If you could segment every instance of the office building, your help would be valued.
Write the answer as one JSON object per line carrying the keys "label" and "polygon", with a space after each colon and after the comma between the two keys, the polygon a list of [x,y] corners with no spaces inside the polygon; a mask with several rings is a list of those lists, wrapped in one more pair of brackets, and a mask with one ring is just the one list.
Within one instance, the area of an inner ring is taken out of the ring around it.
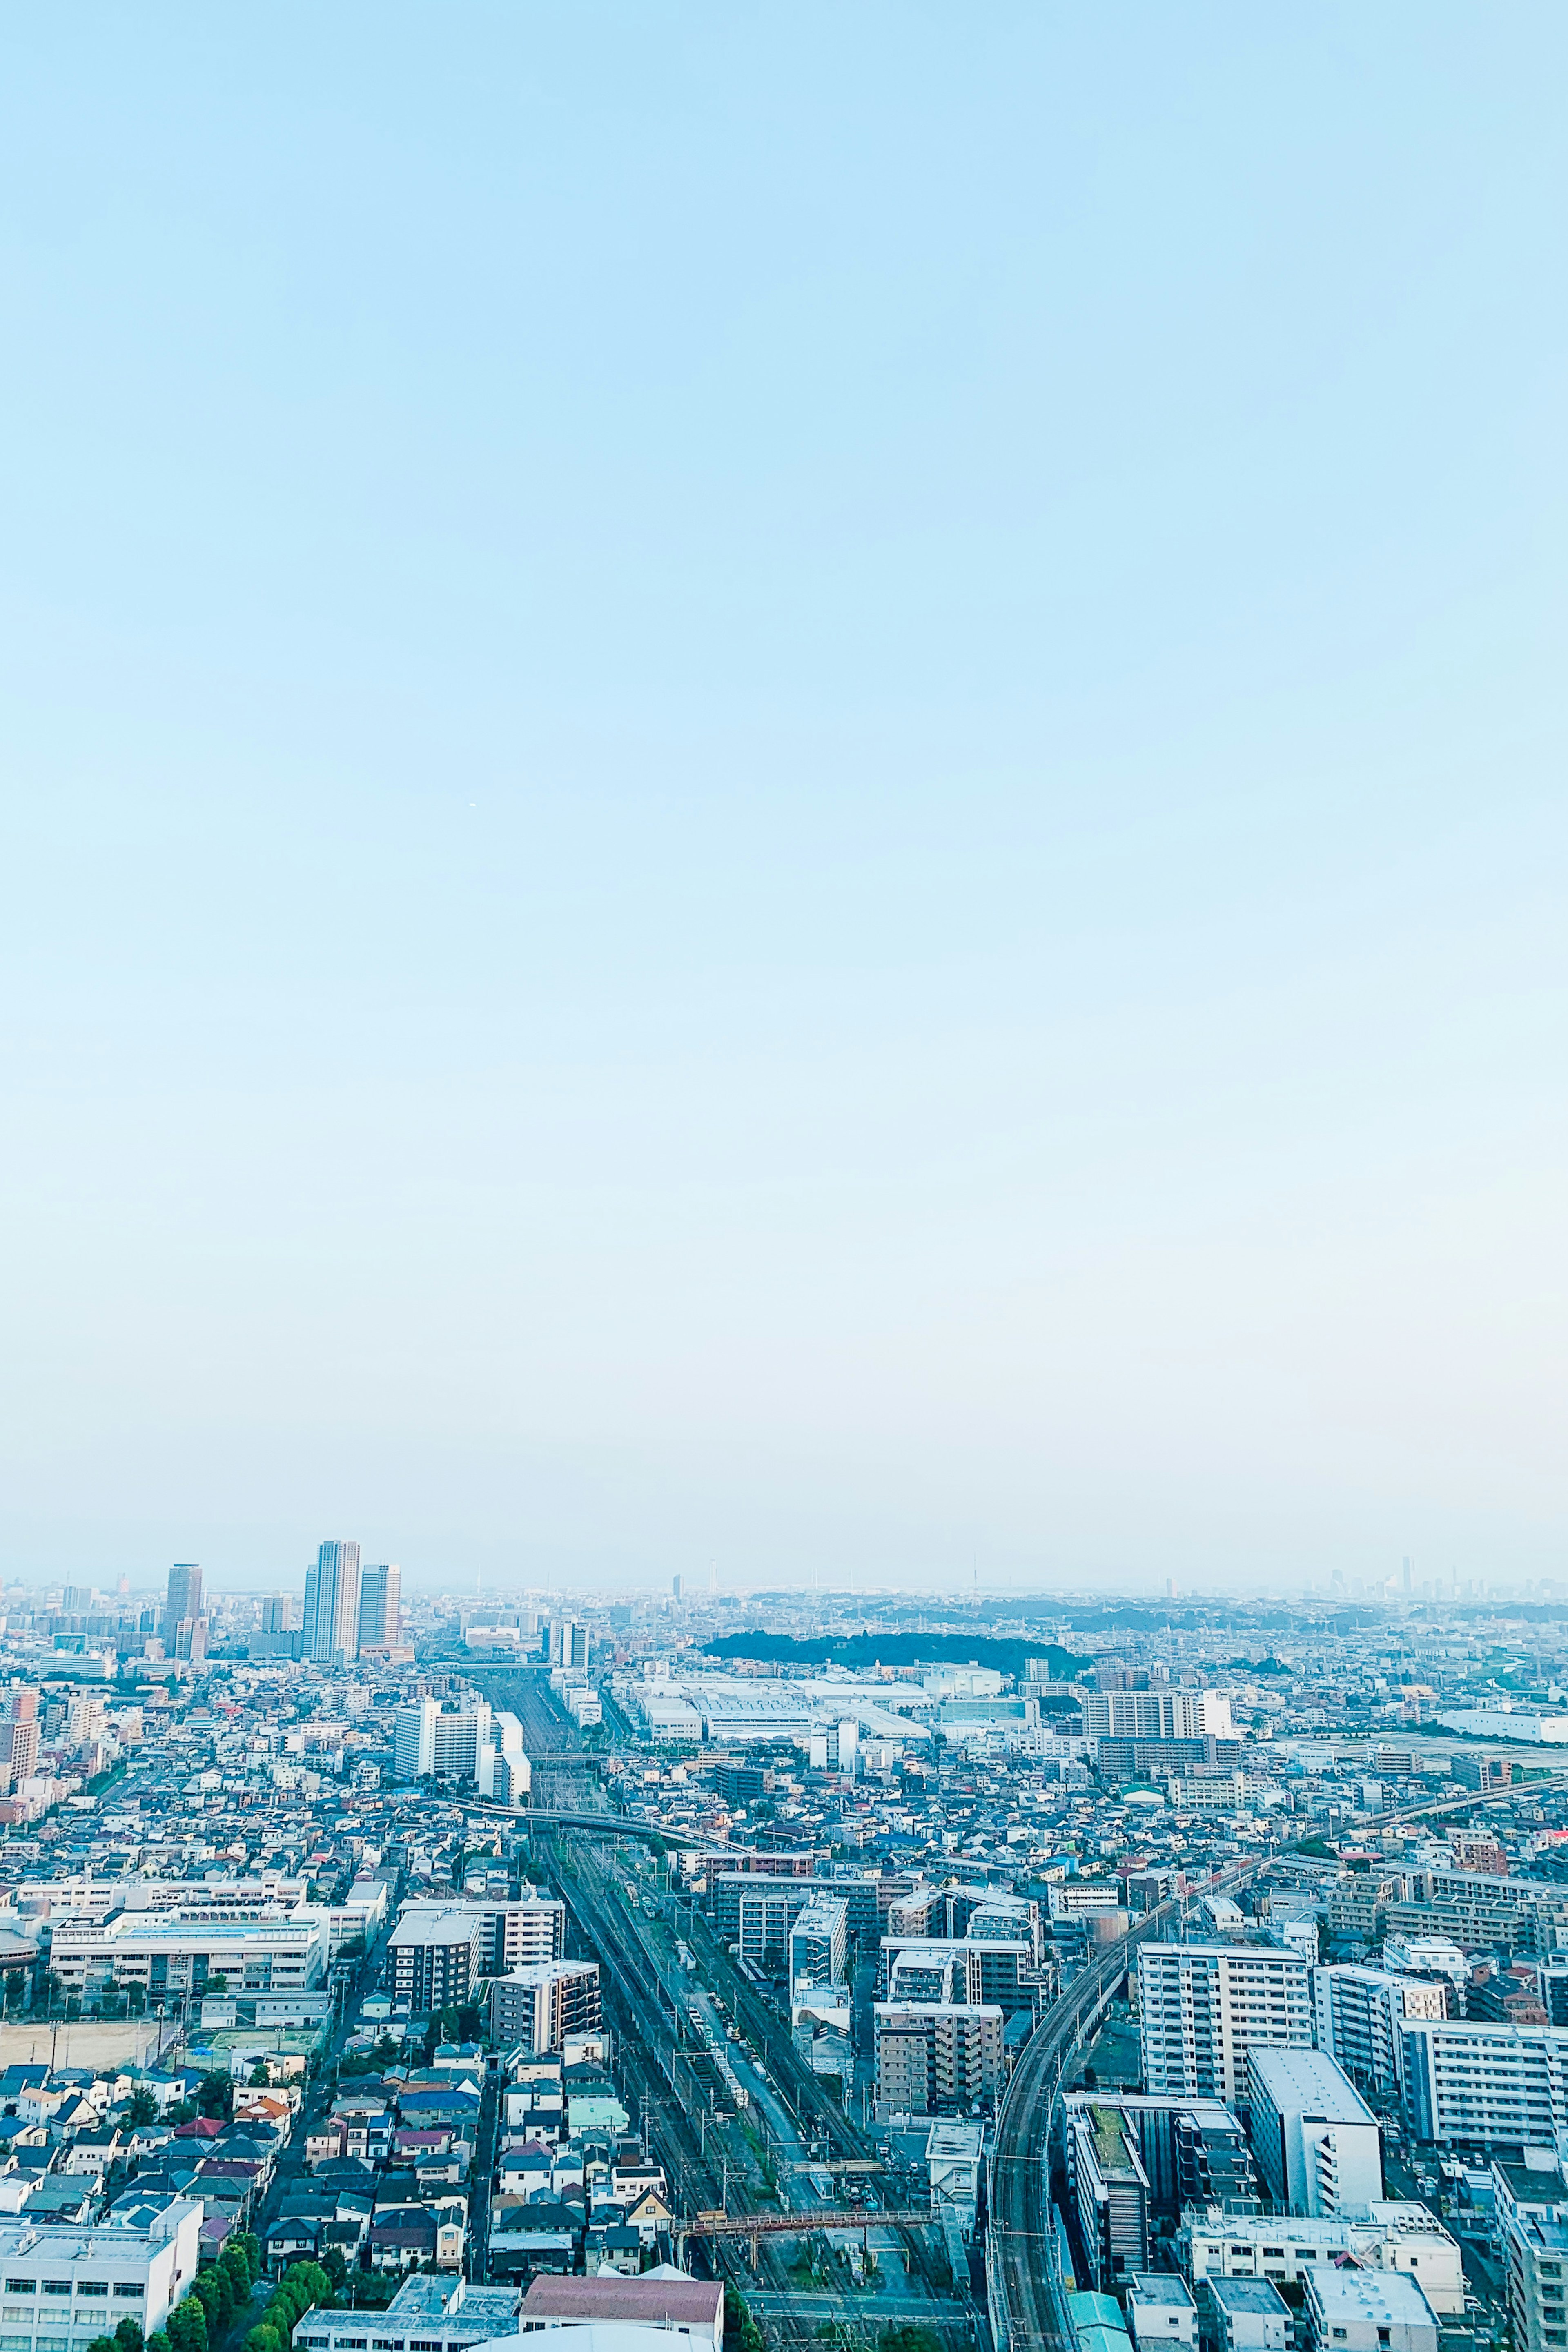
{"label": "office building", "polygon": [[280,1592],[265,1599],[261,1604],[261,1631],[267,1633],[284,1633],[295,1629],[300,1623],[299,1603],[296,1596],[289,1592]]}
{"label": "office building", "polygon": [[1415,2278],[1405,2273],[1321,2266],[1306,2271],[1303,2280],[1307,2336],[1313,2352],[1438,2352],[1438,2320]]}
{"label": "office building", "polygon": [[1084,1734],[1089,1738],[1149,1742],[1201,1740],[1206,1738],[1228,1739],[1236,1738],[1228,1696],[1212,1691],[1168,1689],[1163,1691],[1085,1693],[1080,1701]]}
{"label": "office building", "polygon": [[994,2098],[1001,2082],[1003,2019],[997,2008],[906,2002],[873,2005],[877,2105],[881,2114],[962,2115]]}
{"label": "office building", "polygon": [[1448,2013],[1447,1985],[1370,1967],[1336,1964],[1316,1966],[1311,1972],[1316,2047],[1330,2053],[1353,2082],[1375,2093],[1390,2093],[1399,2088],[1399,2032],[1407,2019],[1443,2020]]}
{"label": "office building", "polygon": [[1568,2029],[1451,2020],[1442,2022],[1413,2021],[1402,2027],[1404,2103],[1407,2128],[1419,2139],[1484,2150],[1559,2146],[1568,2131]]}
{"label": "office building", "polygon": [[1216,2207],[1186,2210],[1176,2242],[1177,2262],[1194,2284],[1204,2277],[1265,2278],[1278,2286],[1300,2287],[1311,2268],[1351,2261],[1363,2270],[1403,2273],[1417,2278],[1432,2308],[1446,2315],[1462,2316],[1467,2301],[1461,2247],[1424,2204],[1389,2200],[1374,2204],[1365,2217],[1318,2217],[1303,2227],[1303,2217],[1230,2213]]}
{"label": "office building", "polygon": [[1342,2069],[1322,2050],[1268,2047],[1254,2043],[1248,2051],[1247,2067],[1254,2151],[1261,2177],[1278,2210],[1310,2216],[1364,2215],[1384,2194],[1379,2127],[1376,2119]]}
{"label": "office building", "polygon": [[342,1540],[322,1542],[315,1568],[307,1571],[304,1608],[304,1655],[315,1664],[351,1664],[358,1655],[361,1572],[359,1544]]}
{"label": "office building", "polygon": [[548,1621],[547,1653],[550,1664],[585,1671],[588,1662],[588,1630],[586,1626],[569,1618],[552,1617]]}
{"label": "office building", "polygon": [[362,1651],[395,1646],[399,1641],[401,1627],[400,1591],[401,1570],[396,1564],[367,1565],[361,1573],[356,1647]]}
{"label": "office building", "polygon": [[1247,2053],[1254,2044],[1307,2048],[1312,2042],[1309,1966],[1301,1958],[1277,1948],[1210,1944],[1144,1944],[1138,1950],[1140,2042],[1143,2082],[1150,2094],[1167,2096],[1207,2096],[1233,2103],[1245,2091]]}
{"label": "office building", "polygon": [[491,1982],[491,2038],[500,2048],[521,2047],[534,2053],[559,2053],[566,2042],[600,2030],[602,2014],[598,1962],[547,1960],[526,1966]]}
{"label": "office building", "polygon": [[0,2263],[4,2263],[8,2330],[30,2346],[85,2345],[96,2336],[110,2335],[129,2317],[148,2336],[163,2327],[172,2310],[193,2289],[197,2273],[204,2208],[200,2200],[179,2197],[163,2203],[144,2227],[91,2224],[58,2228],[20,2214],[0,2220]]}
{"label": "office building", "polygon": [[1063,2112],[1068,2192],[1078,2219],[1079,2242],[1089,2267],[1090,2283],[1097,2291],[1109,2292],[1132,2274],[1148,2269],[1152,2195],[1135,2133],[1119,2103],[1075,2098]]}

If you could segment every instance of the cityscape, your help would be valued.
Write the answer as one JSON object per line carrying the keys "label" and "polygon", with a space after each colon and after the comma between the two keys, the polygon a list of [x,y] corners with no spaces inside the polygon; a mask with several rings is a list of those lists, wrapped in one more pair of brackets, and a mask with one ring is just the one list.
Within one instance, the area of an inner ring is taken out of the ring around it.
{"label": "cityscape", "polygon": [[403,1593],[399,1568],[324,1540],[300,1591],[216,1591],[184,1561],[158,1591],[12,1587],[5,1595],[0,1870],[5,2218],[11,2352],[204,2352],[252,2303],[256,2352],[283,2311],[300,2352],[357,2352],[369,2312],[378,2345],[456,2351],[541,2328],[677,2331],[703,2341],[1139,2352],[1168,2340],[1214,2352],[1552,2352],[1563,2340],[1568,2221],[1568,1610],[1550,1600],[1423,1592],[1406,1570],[1374,1596],[1277,1606],[1211,1598],[974,1597],[955,1605],[816,1593],[513,1600]]}
{"label": "cityscape", "polygon": [[1568,2352],[1568,8],[867,0],[358,0],[10,10],[0,80],[0,2352]]}

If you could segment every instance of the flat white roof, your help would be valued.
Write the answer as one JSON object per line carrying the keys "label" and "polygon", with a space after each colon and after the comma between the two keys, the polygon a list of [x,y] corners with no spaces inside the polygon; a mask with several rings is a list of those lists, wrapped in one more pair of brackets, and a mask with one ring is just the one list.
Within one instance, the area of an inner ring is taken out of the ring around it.
{"label": "flat white roof", "polygon": [[1248,2048],[1248,2063],[1279,2113],[1305,2116],[1331,2122],[1376,2126],[1376,2117],[1339,2064],[1325,2052],[1305,2048],[1253,2045]]}

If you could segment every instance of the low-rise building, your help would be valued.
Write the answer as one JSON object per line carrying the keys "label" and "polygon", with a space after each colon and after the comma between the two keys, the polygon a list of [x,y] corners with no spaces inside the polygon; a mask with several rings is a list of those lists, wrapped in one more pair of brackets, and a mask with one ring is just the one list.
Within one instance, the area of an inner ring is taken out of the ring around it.
{"label": "low-rise building", "polygon": [[1304,2276],[1304,2306],[1312,2352],[1438,2352],[1438,2320],[1416,2280],[1406,2273],[1322,2266],[1309,2270]]}

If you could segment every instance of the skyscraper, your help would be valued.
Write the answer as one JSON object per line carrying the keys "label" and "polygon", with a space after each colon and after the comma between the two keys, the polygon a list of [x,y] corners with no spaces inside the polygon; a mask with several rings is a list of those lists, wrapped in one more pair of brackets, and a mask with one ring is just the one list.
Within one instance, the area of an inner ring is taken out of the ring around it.
{"label": "skyscraper", "polygon": [[199,1619],[202,1614],[202,1569],[197,1563],[177,1563],[172,1567],[169,1575],[162,1634],[167,1650],[174,1651],[178,1628],[183,1622]]}
{"label": "skyscraper", "polygon": [[317,1567],[307,1571],[302,1648],[306,1657],[314,1663],[352,1662],[358,1655],[361,1572],[358,1543],[334,1539],[320,1545]]}
{"label": "skyscraper", "polygon": [[358,1622],[358,1643],[361,1650],[388,1646],[396,1643],[400,1631],[400,1569],[395,1563],[365,1567],[362,1572]]}

